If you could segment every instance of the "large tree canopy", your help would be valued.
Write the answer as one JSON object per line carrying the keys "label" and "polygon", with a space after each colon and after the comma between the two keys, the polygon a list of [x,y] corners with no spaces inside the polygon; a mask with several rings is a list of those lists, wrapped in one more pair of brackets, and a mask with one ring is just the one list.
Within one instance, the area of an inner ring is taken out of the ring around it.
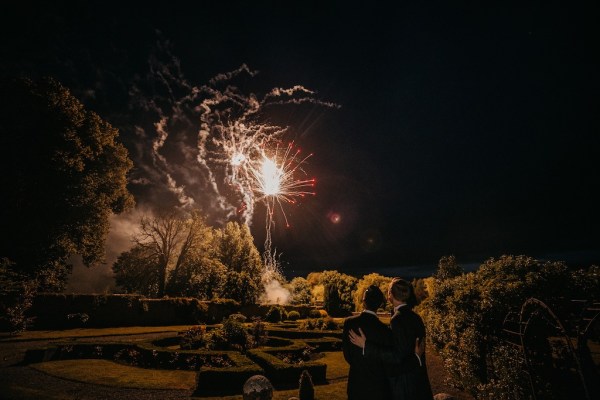
{"label": "large tree canopy", "polygon": [[231,221],[223,229],[214,229],[207,225],[197,211],[185,216],[169,213],[143,217],[140,222],[140,232],[134,240],[134,246],[128,251],[121,254],[113,266],[117,285],[128,292],[138,293],[153,297],[172,296],[192,296],[204,299],[223,298],[232,298],[245,304],[255,302],[263,289],[261,283],[261,277],[264,270],[260,256],[248,227]]}
{"label": "large tree canopy", "polygon": [[44,289],[61,289],[69,270],[67,259],[79,253],[87,266],[102,260],[104,253],[104,243],[109,227],[108,216],[112,213],[120,213],[133,204],[133,199],[126,187],[128,170],[133,166],[126,149],[117,141],[119,132],[95,113],[87,110],[69,91],[54,79],[48,78],[36,82],[26,79],[3,80],[0,84],[0,167],[3,171],[0,175],[3,206],[0,210],[2,226],[0,241],[0,256],[9,258],[20,272],[40,278]]}

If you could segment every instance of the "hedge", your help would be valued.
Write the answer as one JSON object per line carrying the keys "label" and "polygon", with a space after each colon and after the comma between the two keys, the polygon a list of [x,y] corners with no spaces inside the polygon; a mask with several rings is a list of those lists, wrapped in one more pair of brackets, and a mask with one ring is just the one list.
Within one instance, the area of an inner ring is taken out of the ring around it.
{"label": "hedge", "polygon": [[326,378],[326,373],[327,365],[316,361],[310,361],[299,364],[290,364],[283,361],[271,353],[276,352],[278,353],[285,350],[280,349],[274,350],[262,350],[252,349],[247,352],[248,357],[264,369],[264,374],[272,383],[277,389],[287,389],[298,388],[299,384],[299,378],[303,370],[308,370],[312,377],[314,384],[323,384],[327,383]]}
{"label": "hedge", "polygon": [[[240,313],[249,318],[258,317],[264,319],[273,305],[267,304],[252,304],[241,307],[239,302],[229,299],[217,299],[210,301],[200,301],[194,298],[174,298],[148,299],[136,294],[69,294],[41,293],[36,296],[26,316],[34,318],[33,329],[63,329],[87,327],[100,328],[107,327],[140,326],[194,325],[200,323],[220,323],[225,318],[234,313]],[[303,318],[309,317],[310,313],[319,312],[310,306],[285,305],[276,307],[284,308],[286,312],[295,311]]]}
{"label": "hedge", "polygon": [[[252,376],[259,374],[267,376],[276,388],[297,388],[301,372],[306,369],[312,375],[314,384],[326,384],[326,364],[316,361],[310,361],[297,364],[289,364],[276,357],[274,353],[301,353],[308,346],[313,347],[318,351],[327,351],[339,349],[340,339],[331,337],[301,339],[270,338],[272,347],[249,350],[246,355],[233,351],[179,350],[164,348],[178,344],[179,337],[174,336],[134,344],[123,342],[102,342],[98,343],[86,342],[61,342],[48,347],[27,350],[24,363],[33,363],[64,359],[99,358],[111,360],[117,359],[130,364],[148,368],[198,370],[197,386],[193,396],[217,396],[239,394],[246,380]],[[220,360],[232,365],[218,367],[214,365],[215,360]]]}
{"label": "hedge", "polygon": [[312,306],[304,305],[288,305],[266,304],[252,304],[241,307],[240,312],[241,313],[248,317],[259,317],[264,320],[271,307],[279,307],[284,308],[287,314],[291,311],[295,311],[299,313],[300,318],[308,318],[311,310],[315,310]]}
{"label": "hedge", "polygon": [[138,295],[132,295],[64,294],[45,293],[37,295],[27,315],[35,318],[32,329],[62,329],[86,327],[100,328],[107,327],[140,326],[193,325],[200,323],[211,323],[220,322],[229,315],[239,311],[240,305],[235,300],[222,299],[209,302],[205,301],[200,301],[194,298],[177,298],[147,299]]}
{"label": "hedge", "polygon": [[301,330],[272,327],[267,327],[267,331],[270,336],[285,338],[297,339],[312,338],[335,337],[341,339],[343,335],[342,330]]}
{"label": "hedge", "polygon": [[[159,347],[147,342],[132,344],[117,342],[103,342],[99,343],[83,342],[62,342],[45,348],[31,349],[26,352],[24,362],[29,363],[43,362],[68,359],[104,359],[123,362],[135,366],[158,369],[196,370],[210,366],[210,368],[221,370],[234,367],[240,364],[247,364],[250,360],[236,352],[216,351],[172,350]],[[233,364],[230,366],[211,366],[215,363]]]}
{"label": "hedge", "polygon": [[245,356],[233,351],[229,358],[235,363],[234,367],[219,368],[207,367],[200,368],[197,378],[197,386],[192,396],[215,396],[241,394],[240,393],[244,384],[251,376],[258,375],[264,375],[265,373],[261,367]]}

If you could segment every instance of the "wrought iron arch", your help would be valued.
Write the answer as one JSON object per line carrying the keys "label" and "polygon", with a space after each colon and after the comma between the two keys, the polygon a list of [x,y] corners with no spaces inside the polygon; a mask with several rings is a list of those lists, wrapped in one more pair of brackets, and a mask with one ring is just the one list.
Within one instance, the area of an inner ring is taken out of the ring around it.
{"label": "wrought iron arch", "polygon": [[533,398],[537,400],[562,399],[586,399],[591,400],[582,370],[581,365],[573,344],[573,339],[553,311],[543,302],[534,298],[530,298],[522,305],[519,317],[519,324],[521,344],[524,360],[527,367]]}

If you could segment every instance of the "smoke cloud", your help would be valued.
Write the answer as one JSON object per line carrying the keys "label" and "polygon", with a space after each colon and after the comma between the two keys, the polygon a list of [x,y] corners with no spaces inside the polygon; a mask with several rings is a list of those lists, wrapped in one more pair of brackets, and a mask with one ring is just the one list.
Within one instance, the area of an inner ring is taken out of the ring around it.
{"label": "smoke cloud", "polygon": [[289,303],[291,298],[291,294],[289,290],[283,287],[279,281],[274,279],[268,282],[264,285],[265,291],[263,295],[260,299],[260,303],[275,304],[279,304],[281,305]]}
{"label": "smoke cloud", "polygon": [[138,233],[138,226],[143,213],[142,209],[137,209],[132,211],[118,215],[111,215],[110,220],[110,228],[106,242],[106,249],[105,262],[99,264],[88,268],[83,263],[80,256],[72,257],[70,261],[73,266],[73,271],[69,278],[65,292],[70,293],[103,293],[114,292],[116,286],[112,266],[122,252],[129,250],[132,244],[132,237]]}
{"label": "smoke cloud", "polygon": [[[87,269],[76,257],[72,260],[74,267],[67,290],[75,292],[101,292],[114,290],[114,279],[111,268],[120,253],[130,248],[132,236],[137,228],[141,210],[151,213],[163,209],[200,210],[212,226],[221,226],[232,219],[251,226],[257,202],[262,201],[253,190],[249,170],[231,162],[240,154],[256,158],[267,148],[277,146],[284,139],[294,141],[287,126],[273,123],[269,108],[305,104],[335,108],[336,104],[318,100],[314,91],[297,84],[289,88],[276,87],[261,93],[247,93],[239,89],[239,84],[255,78],[258,73],[244,64],[232,71],[219,73],[204,85],[196,86],[188,82],[182,71],[179,59],[172,54],[170,43],[157,31],[158,40],[148,60],[146,74],[134,74],[128,86],[127,112],[107,118],[117,127],[134,163],[129,179],[129,188],[136,200],[138,209],[130,213],[111,217],[111,228],[106,244],[106,263]],[[269,279],[264,286],[273,300],[287,301],[290,292]],[[265,253],[272,251],[268,243]],[[265,260],[269,261],[271,256],[265,254]]]}

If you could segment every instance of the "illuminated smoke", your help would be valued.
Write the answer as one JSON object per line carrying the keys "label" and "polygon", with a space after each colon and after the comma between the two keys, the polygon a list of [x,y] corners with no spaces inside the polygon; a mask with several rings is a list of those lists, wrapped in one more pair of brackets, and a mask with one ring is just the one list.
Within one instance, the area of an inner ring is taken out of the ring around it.
{"label": "illuminated smoke", "polygon": [[65,292],[70,293],[104,293],[113,291],[115,288],[114,274],[112,270],[112,266],[122,252],[129,250],[131,247],[131,239],[138,231],[140,218],[146,213],[140,209],[117,215],[112,214],[109,218],[110,226],[106,241],[106,249],[105,262],[91,267],[84,266],[81,257],[73,257],[69,260],[73,267],[73,271],[69,278]]}
{"label": "illuminated smoke", "polygon": [[[130,179],[134,193],[141,193],[140,199],[149,199],[147,206],[154,207],[158,204],[165,208],[201,209],[209,222],[218,225],[235,218],[251,227],[257,204],[264,204],[266,211],[266,236],[263,254],[266,269],[274,271],[279,269],[271,241],[271,230],[276,208],[287,226],[285,204],[293,203],[307,194],[313,194],[315,179],[307,177],[303,167],[310,155],[303,157],[293,143],[283,144],[291,134],[288,126],[270,122],[269,108],[309,103],[325,107],[339,107],[335,104],[317,99],[315,92],[300,85],[284,88],[276,87],[263,94],[247,93],[238,88],[237,82],[254,78],[258,73],[244,64],[234,71],[219,73],[202,86],[193,86],[183,77],[178,60],[171,55],[168,43],[159,46],[162,56],[150,58],[150,73],[145,77],[140,77],[130,91],[132,99],[132,110],[143,113],[145,122],[134,127],[137,142],[133,156],[136,167]],[[166,57],[167,63],[157,61]]]}

